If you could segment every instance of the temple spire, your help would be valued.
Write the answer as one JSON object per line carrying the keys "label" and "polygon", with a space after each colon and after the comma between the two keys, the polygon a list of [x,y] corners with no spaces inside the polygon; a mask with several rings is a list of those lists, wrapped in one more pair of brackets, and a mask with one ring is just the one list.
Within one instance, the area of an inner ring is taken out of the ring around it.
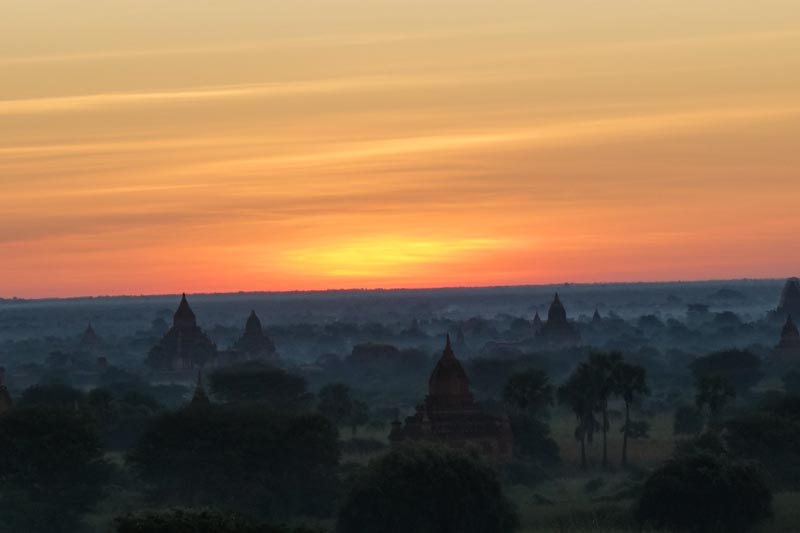
{"label": "temple spire", "polygon": [[190,403],[190,407],[195,407],[206,406],[210,405],[210,401],[206,392],[204,388],[202,376],[202,370],[198,370],[198,374],[197,381],[195,389],[194,394]]}
{"label": "temple spire", "polygon": [[451,345],[451,339],[449,333],[447,333],[446,336],[446,345],[444,349],[443,356],[446,357],[455,357],[455,355]]}

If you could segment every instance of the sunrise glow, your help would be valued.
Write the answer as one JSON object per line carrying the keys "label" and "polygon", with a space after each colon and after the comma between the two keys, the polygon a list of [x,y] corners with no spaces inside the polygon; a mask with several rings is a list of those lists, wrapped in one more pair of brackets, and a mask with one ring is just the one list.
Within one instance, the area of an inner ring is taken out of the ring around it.
{"label": "sunrise glow", "polygon": [[415,287],[787,276],[800,265],[800,195],[800,11],[795,1],[616,1],[598,2],[388,1],[290,2],[240,0],[190,3],[129,0],[115,2],[11,1],[0,20],[0,297],[388,287]]}

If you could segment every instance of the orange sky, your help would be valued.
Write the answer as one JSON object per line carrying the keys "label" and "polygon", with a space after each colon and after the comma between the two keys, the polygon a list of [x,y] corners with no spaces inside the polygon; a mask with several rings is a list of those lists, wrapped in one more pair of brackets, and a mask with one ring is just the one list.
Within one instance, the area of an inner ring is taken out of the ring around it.
{"label": "orange sky", "polygon": [[798,1],[676,0],[535,1],[459,0],[296,0],[114,1],[12,0],[4,2],[0,23],[0,296],[51,296],[371,287],[406,287],[787,276],[800,270],[800,16]]}

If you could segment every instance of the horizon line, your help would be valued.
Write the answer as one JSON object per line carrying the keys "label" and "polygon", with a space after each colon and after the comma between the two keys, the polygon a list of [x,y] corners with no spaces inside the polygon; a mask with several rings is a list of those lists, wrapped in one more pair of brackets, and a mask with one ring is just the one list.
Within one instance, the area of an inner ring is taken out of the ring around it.
{"label": "horizon line", "polygon": [[548,287],[612,285],[685,284],[716,283],[754,281],[778,281],[792,278],[792,275],[783,277],[704,278],[700,279],[686,279],[623,281],[606,281],[574,282],[568,281],[548,283],[481,285],[466,285],[415,287],[399,287],[391,288],[381,287],[365,288],[361,287],[318,289],[256,290],[223,291],[219,292],[190,292],[180,291],[172,293],[114,294],[29,297],[6,297],[0,296],[0,303],[17,302],[37,302],[128,298],[154,298],[178,296],[183,293],[189,296],[225,296],[249,294],[257,295],[274,294],[310,294],[360,292],[401,292],[424,291],[440,291],[474,289],[494,289]]}

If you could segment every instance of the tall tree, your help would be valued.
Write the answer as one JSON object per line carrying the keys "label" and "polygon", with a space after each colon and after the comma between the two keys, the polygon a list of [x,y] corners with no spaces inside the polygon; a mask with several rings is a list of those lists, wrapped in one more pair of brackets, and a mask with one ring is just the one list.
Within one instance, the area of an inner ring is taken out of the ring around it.
{"label": "tall tree", "polygon": [[718,424],[721,413],[728,401],[736,397],[736,389],[721,376],[700,377],[696,383],[696,404],[699,409],[703,409],[706,405],[709,410],[708,424],[712,426]]}
{"label": "tall tree", "polygon": [[622,361],[614,367],[614,377],[615,392],[622,397],[625,404],[625,424],[623,428],[622,465],[627,466],[628,461],[627,450],[630,431],[633,426],[630,419],[630,409],[637,396],[647,395],[650,392],[646,381],[646,370],[642,367]]}
{"label": "tall tree", "polygon": [[536,368],[511,375],[503,390],[503,399],[509,410],[509,418],[514,438],[514,453],[519,456],[534,459],[544,464],[556,463],[560,460],[558,445],[551,437],[549,424],[545,420],[548,408],[554,404],[554,388],[545,372]]}
{"label": "tall tree", "polygon": [[601,415],[601,428],[603,440],[603,449],[602,464],[605,468],[608,464],[608,455],[607,436],[610,426],[608,415],[608,403],[610,398],[617,390],[616,376],[618,367],[622,364],[622,355],[618,352],[605,353],[600,351],[590,354],[588,362],[589,371],[594,382],[594,388],[597,402],[596,407]]}
{"label": "tall tree", "polygon": [[558,388],[558,399],[560,404],[567,405],[573,412],[578,420],[574,435],[581,447],[581,468],[587,469],[586,450],[586,443],[591,443],[599,424],[594,415],[598,404],[596,385],[592,370],[587,363],[581,363],[573,372],[565,383]]}

